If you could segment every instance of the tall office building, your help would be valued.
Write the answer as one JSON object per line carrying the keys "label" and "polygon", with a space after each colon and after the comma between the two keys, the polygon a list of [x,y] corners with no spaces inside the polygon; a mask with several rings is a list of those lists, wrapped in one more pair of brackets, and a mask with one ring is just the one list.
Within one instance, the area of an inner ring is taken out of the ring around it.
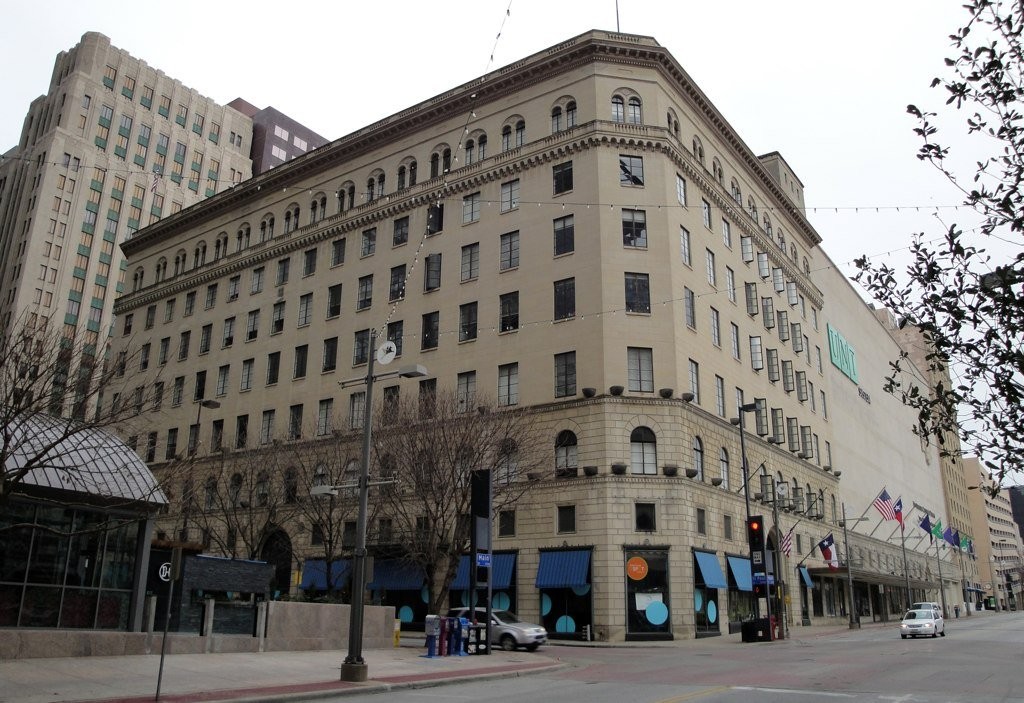
{"label": "tall office building", "polygon": [[253,124],[253,135],[251,153],[253,164],[253,175],[257,175],[276,166],[303,155],[326,144],[329,140],[314,132],[300,123],[272,107],[260,109],[241,98],[236,98],[227,105],[234,108],[251,119]]}
{"label": "tall office building", "polygon": [[[365,389],[341,389],[337,382],[366,374],[372,331],[395,344],[396,364],[426,366],[429,378],[389,382],[382,398],[430,397],[448,388],[468,410],[484,395],[503,407],[527,407],[542,426],[547,470],[532,473],[527,497],[496,520],[495,549],[502,561],[495,599],[546,625],[555,636],[617,640],[704,636],[734,630],[754,609],[745,524],[747,492],[753,514],[779,512],[768,543],[794,538],[775,575],[786,584],[789,618],[809,624],[846,616],[851,606],[845,576],[852,574],[858,613],[891,618],[912,597],[935,596],[935,562],[912,548],[906,566],[890,531],[849,529],[855,550],[842,543],[842,502],[877,517],[873,504],[886,484],[942,514],[936,456],[909,433],[913,413],[882,393],[882,375],[899,348],[887,329],[823,256],[820,237],[804,215],[803,185],[779,153],[756,156],[666,49],[650,38],[594,30],[394,114],[152,226],[125,244],[132,286],[118,301],[114,351],[147,350],[148,368],[134,362],[124,372],[125,391],[154,383],[168,390],[141,410],[148,429],[129,439],[156,470],[182,454],[197,454],[197,464],[175,495],[229,483],[239,451],[268,446],[302,453],[304,443],[359,440]],[[315,553],[316,525],[276,523],[266,538],[284,549],[283,569]],[[373,594],[410,619],[422,621],[425,607],[416,578],[386,584],[382,575]],[[401,548],[401,537],[381,524],[371,526],[371,546],[381,557]],[[831,533],[842,547],[843,572],[829,569],[815,548]],[[170,266],[198,247],[213,255]],[[732,418],[744,416],[744,444]],[[744,482],[744,452],[752,475]]]}
{"label": "tall office building", "polygon": [[[142,228],[251,177],[252,120],[236,110],[217,103],[115,46],[102,34],[88,32],[78,45],[58,55],[47,92],[30,104],[18,145],[5,154],[0,169],[0,324],[6,332],[22,324],[48,326],[84,352],[81,367],[62,370],[84,396],[89,382],[91,359],[103,359],[109,332],[114,298],[124,290],[124,257],[119,246]],[[175,264],[182,268],[209,254],[194,248]]]}

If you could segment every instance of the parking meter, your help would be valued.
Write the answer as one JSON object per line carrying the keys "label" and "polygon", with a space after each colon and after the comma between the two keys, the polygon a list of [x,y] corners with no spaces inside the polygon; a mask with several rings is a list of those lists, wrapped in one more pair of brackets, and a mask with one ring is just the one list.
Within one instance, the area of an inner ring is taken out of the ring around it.
{"label": "parking meter", "polygon": [[440,632],[440,617],[437,615],[427,615],[425,619],[425,627],[427,654],[428,659],[437,655],[437,643]]}

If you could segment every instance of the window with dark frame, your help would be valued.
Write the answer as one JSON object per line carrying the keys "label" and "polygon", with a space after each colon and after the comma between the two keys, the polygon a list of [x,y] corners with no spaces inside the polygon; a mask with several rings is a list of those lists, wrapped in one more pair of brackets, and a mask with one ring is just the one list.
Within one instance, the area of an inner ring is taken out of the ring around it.
{"label": "window with dark frame", "polygon": [[574,533],[576,530],[576,505],[561,505],[557,507],[557,532],[561,534],[564,533]]}
{"label": "window with dark frame", "polygon": [[556,195],[573,190],[573,166],[572,161],[556,165],[552,167],[553,182],[553,193]]}
{"label": "window with dark frame", "polygon": [[656,531],[656,505],[653,503],[635,503],[635,531],[642,532],[652,532]]}

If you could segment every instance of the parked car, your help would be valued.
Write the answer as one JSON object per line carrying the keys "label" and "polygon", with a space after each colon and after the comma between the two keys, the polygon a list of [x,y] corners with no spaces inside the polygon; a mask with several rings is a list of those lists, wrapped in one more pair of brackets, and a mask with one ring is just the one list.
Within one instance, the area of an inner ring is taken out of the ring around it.
{"label": "parked car", "polygon": [[939,615],[944,617],[943,611],[939,603],[935,602],[914,602],[910,607],[911,610],[922,609],[933,609],[937,611]]}
{"label": "parked car", "polygon": [[[505,651],[511,651],[519,647],[523,647],[530,651],[534,651],[542,644],[547,643],[547,632],[545,628],[535,624],[522,621],[513,612],[506,610],[492,610],[491,644],[499,644]],[[486,619],[486,607],[476,607],[476,618],[471,617],[471,612],[469,608],[460,608],[449,610],[448,617],[463,617],[480,622]]]}
{"label": "parked car", "polygon": [[924,636],[945,636],[944,621],[940,612],[930,607],[926,608],[909,610],[904,616],[900,625],[901,638]]}

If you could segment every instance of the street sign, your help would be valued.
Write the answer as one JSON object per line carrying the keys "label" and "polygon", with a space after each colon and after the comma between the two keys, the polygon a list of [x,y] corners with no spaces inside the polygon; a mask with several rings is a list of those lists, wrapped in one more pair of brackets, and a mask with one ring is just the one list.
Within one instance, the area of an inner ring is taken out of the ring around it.
{"label": "street sign", "polygon": [[485,553],[477,553],[476,558],[476,563],[478,567],[491,567],[491,554]]}
{"label": "street sign", "polygon": [[[766,581],[766,574],[762,573],[752,573],[752,582],[755,584],[759,584],[763,585]],[[774,585],[775,581],[774,576],[769,574],[767,577],[767,585]]]}

